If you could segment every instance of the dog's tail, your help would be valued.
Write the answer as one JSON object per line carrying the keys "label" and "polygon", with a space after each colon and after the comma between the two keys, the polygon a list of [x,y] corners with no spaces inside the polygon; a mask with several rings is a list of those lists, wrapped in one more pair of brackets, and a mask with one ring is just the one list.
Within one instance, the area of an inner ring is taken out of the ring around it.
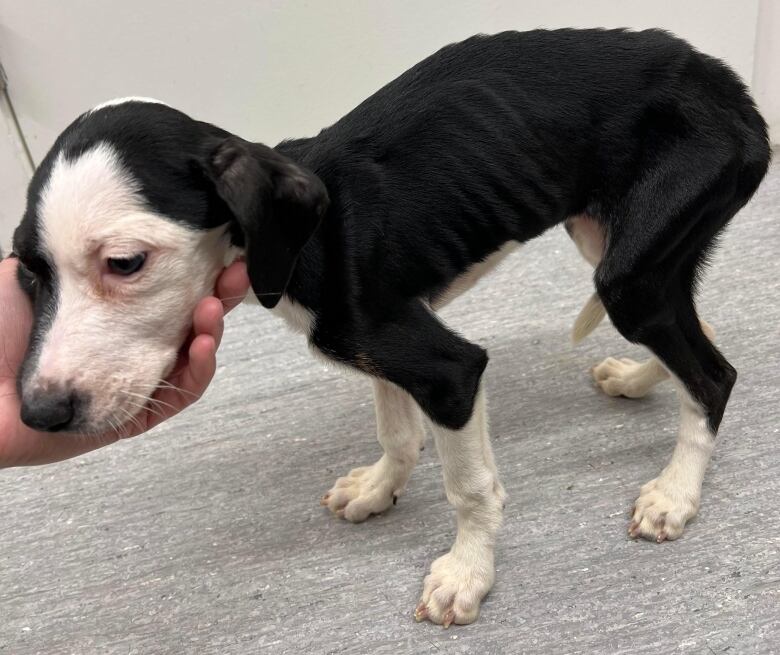
{"label": "dog's tail", "polygon": [[575,345],[582,341],[588,335],[599,325],[606,315],[606,310],[597,293],[595,291],[590,297],[576,319],[572,331],[572,341]]}

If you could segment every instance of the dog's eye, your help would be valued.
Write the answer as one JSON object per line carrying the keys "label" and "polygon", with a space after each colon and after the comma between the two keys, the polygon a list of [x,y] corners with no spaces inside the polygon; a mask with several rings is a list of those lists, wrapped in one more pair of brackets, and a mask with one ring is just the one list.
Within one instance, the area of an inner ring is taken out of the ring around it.
{"label": "dog's eye", "polygon": [[132,257],[122,258],[108,258],[107,262],[109,271],[113,274],[121,276],[129,276],[139,271],[143,266],[146,260],[146,253],[142,253]]}

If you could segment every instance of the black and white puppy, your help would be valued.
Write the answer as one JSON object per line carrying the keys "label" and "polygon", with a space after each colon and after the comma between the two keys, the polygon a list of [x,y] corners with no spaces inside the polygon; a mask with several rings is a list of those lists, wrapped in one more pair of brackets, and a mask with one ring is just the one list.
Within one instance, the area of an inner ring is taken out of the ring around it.
{"label": "black and white puppy", "polygon": [[702,480],[736,373],[712,343],[712,334],[696,315],[694,298],[697,276],[720,231],[756,190],[770,161],[766,127],[741,81],[727,66],[662,31],[557,30],[478,36],[444,48],[403,74],[316,137],[285,141],[274,148],[249,142],[155,101],[128,99],[106,103],[81,116],[63,132],[35,174],[14,247],[22,264],[20,280],[35,302],[35,327],[19,382],[24,420],[35,429],[101,432],[132,416],[165,376],[186,333],[191,312],[232,252],[244,251],[256,298],[302,332],[319,354],[372,376],[382,459],[339,479],[321,502],[350,522],[387,509],[402,491],[415,464],[428,420],[442,461],[447,497],[457,510],[457,536],[450,552],[433,562],[416,615],[444,625],[473,622],[494,578],[493,551],[505,496],[491,451],[482,381],[487,352],[445,327],[435,310],[471,286],[512,248],[563,222],[594,269],[595,292],[575,324],[575,338],[585,336],[606,313],[624,338],[647,346],[657,358],[645,363],[608,359],[593,370],[599,386],[610,395],[640,396],[666,376],[677,382],[681,403],[679,440],[668,466],[641,490],[629,532],[658,541],[677,538],[698,509]]}

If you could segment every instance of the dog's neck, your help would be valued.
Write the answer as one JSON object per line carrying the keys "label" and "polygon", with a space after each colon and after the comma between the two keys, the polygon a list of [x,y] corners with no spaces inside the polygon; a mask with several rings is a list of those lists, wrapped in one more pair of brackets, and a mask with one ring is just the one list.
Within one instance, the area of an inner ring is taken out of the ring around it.
{"label": "dog's neck", "polygon": [[282,299],[295,303],[315,314],[319,312],[325,303],[330,303],[331,299],[325,299],[327,285],[323,283],[325,277],[337,274],[338,268],[335,261],[328,261],[339,255],[335,251],[339,242],[337,238],[328,238],[328,234],[335,234],[332,229],[334,223],[341,220],[341,211],[336,187],[332,188],[322,174],[312,152],[312,147],[316,142],[316,137],[283,141],[274,148],[294,161],[303,165],[320,176],[328,189],[330,197],[330,206],[316,231],[301,251]]}

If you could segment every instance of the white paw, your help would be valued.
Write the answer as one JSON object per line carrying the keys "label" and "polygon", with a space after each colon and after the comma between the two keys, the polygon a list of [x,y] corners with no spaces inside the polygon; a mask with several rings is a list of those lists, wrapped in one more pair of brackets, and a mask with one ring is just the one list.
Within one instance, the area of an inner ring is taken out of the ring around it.
{"label": "white paw", "polygon": [[628,531],[631,537],[641,537],[661,543],[666,540],[673,540],[680,537],[686,524],[698,512],[699,497],[666,479],[662,476],[645,484],[641,489],[640,495],[635,504],[632,519]]}
{"label": "white paw", "polygon": [[425,577],[422,598],[415,611],[415,620],[420,621],[427,619],[446,628],[453,624],[468,624],[474,621],[478,616],[481,601],[491,588],[494,580],[493,556],[491,550],[485,546],[484,551],[460,556],[451,551],[433,562],[429,575]]}
{"label": "white paw", "polygon": [[617,359],[610,357],[591,369],[594,380],[604,393],[610,396],[624,396],[630,398],[637,398],[645,396],[657,381],[649,378],[646,374],[646,363],[639,363],[628,358]]}
{"label": "white paw", "polygon": [[[362,522],[371,515],[381,513],[393,504],[402,491],[408,474],[402,476],[383,458],[373,465],[354,469],[346,476],[338,478],[335,484],[321,499],[320,504],[327,507],[338,516],[352,522]],[[403,483],[399,482],[402,477]]]}

